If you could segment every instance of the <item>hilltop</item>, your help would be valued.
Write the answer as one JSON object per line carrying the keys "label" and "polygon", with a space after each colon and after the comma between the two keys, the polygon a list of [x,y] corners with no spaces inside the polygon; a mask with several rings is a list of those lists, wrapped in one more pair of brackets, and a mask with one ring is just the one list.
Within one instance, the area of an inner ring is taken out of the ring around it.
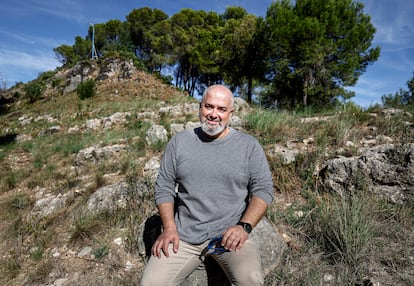
{"label": "hilltop", "polygon": [[[104,60],[82,62],[69,69],[61,69],[43,74],[31,83],[18,85],[6,91],[2,98],[0,157],[0,183],[1,283],[8,285],[137,285],[144,263],[137,236],[138,226],[156,212],[152,199],[152,189],[158,162],[166,142],[174,133],[197,124],[198,101],[158,78],[136,68],[131,61],[113,58]],[[383,110],[379,108],[365,111],[356,108],[315,115],[268,111],[249,105],[240,98],[232,125],[257,137],[266,151],[274,177],[276,198],[267,215],[284,238],[289,250],[280,266],[269,274],[266,281],[267,285],[317,284],[334,285],[350,283],[390,285],[411,285],[414,281],[414,233],[413,190],[414,154],[414,119],[410,113],[400,110]],[[76,90],[78,85],[89,80],[94,80],[96,91],[94,96],[81,100]],[[37,83],[42,92],[34,99],[27,96],[27,85]],[[121,197],[119,189],[136,190]],[[347,209],[355,220],[348,226]],[[343,229],[336,229],[342,222],[346,224]],[[338,194],[351,199],[345,200],[338,198]],[[96,211],[104,205],[104,211]]]}

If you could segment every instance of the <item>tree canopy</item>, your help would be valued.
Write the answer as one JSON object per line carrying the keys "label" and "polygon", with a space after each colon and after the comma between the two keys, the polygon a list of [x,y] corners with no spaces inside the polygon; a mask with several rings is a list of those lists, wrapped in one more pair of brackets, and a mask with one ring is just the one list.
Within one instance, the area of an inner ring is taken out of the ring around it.
{"label": "tree canopy", "polygon": [[[172,74],[176,86],[183,89],[193,96],[210,84],[223,83],[249,101],[258,100],[263,104],[286,108],[311,105],[318,106],[335,105],[341,100],[352,98],[353,93],[346,90],[347,86],[355,85],[360,75],[365,72],[367,66],[379,59],[380,47],[371,47],[375,29],[368,15],[363,13],[363,4],[350,0],[298,0],[293,4],[288,0],[279,0],[270,5],[264,18],[250,14],[242,7],[228,7],[223,14],[189,9],[184,9],[170,16],[160,10],[146,7],[132,10],[126,17],[126,21],[114,20],[95,25],[95,48],[100,58],[117,53],[127,53],[135,57],[151,72]],[[72,65],[91,56],[92,31],[90,26],[86,37],[76,36],[73,46],[63,45],[54,49],[58,59],[64,66]],[[259,91],[254,94],[254,88]]]}
{"label": "tree canopy", "polygon": [[343,87],[355,85],[359,77],[366,69],[368,65],[378,59],[380,51],[379,47],[370,48],[375,31],[368,15],[363,14],[363,4],[349,0],[298,0],[293,7],[288,0],[272,3],[269,8],[266,17],[270,32],[269,38],[272,51],[269,56],[270,68],[270,79],[273,85],[273,95],[268,95],[271,99],[283,102],[288,101],[293,108],[300,100],[305,107],[310,104],[319,105],[331,104],[340,97],[347,99],[354,95],[346,91]]}
{"label": "tree canopy", "polygon": [[412,77],[412,78],[406,82],[407,87],[408,89],[406,90],[402,88],[401,88],[394,94],[383,95],[381,98],[382,102],[384,106],[389,107],[399,108],[404,106],[408,106],[412,108],[414,108],[414,71]]}

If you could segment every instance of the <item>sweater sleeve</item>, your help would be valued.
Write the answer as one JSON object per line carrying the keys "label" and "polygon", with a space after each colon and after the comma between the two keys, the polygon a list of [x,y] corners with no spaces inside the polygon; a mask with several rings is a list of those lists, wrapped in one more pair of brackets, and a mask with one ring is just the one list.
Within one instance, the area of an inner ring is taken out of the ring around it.
{"label": "sweater sleeve", "polygon": [[249,182],[248,187],[249,191],[252,196],[256,196],[260,198],[270,205],[274,197],[274,190],[271,172],[270,171],[268,162],[262,147],[256,140],[249,158],[249,162],[248,166],[249,170]]}
{"label": "sweater sleeve", "polygon": [[160,167],[155,185],[155,201],[156,205],[163,203],[170,202],[174,203],[176,195],[175,189],[176,185],[176,162],[175,149],[176,139],[174,136],[168,143],[166,147],[160,163]]}

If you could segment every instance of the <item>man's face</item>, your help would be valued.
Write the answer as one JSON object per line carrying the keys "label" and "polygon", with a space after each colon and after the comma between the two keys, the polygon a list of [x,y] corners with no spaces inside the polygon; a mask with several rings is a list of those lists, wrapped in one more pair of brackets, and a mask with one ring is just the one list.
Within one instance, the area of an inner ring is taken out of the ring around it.
{"label": "man's face", "polygon": [[233,109],[231,98],[231,93],[230,95],[225,92],[218,90],[212,90],[206,95],[201,103],[199,113],[199,117],[202,124],[201,128],[209,137],[219,138],[225,135],[223,131],[225,130],[230,120]]}

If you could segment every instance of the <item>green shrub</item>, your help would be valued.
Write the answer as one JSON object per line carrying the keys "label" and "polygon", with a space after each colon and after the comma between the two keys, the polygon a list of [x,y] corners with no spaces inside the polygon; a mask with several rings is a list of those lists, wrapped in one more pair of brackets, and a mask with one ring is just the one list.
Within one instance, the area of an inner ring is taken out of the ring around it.
{"label": "green shrub", "polygon": [[25,195],[17,194],[16,196],[12,198],[11,203],[11,207],[14,209],[21,210],[25,208],[26,208],[29,203],[29,201]]}
{"label": "green shrub", "polygon": [[109,254],[109,246],[107,245],[101,245],[94,249],[93,254],[94,255],[96,259],[100,259]]}
{"label": "green shrub", "polygon": [[51,78],[55,75],[55,72],[53,71],[48,71],[41,73],[38,77],[39,80],[41,81],[45,81]]}
{"label": "green shrub", "polygon": [[31,258],[35,261],[41,261],[42,258],[44,253],[44,249],[43,248],[39,246],[36,246],[30,249],[30,254]]}
{"label": "green shrub", "polygon": [[83,100],[84,99],[93,97],[96,93],[95,85],[95,81],[93,80],[87,80],[87,81],[80,83],[77,88],[77,92],[79,99]]}
{"label": "green shrub", "polygon": [[39,99],[39,98],[42,94],[44,90],[44,85],[36,81],[35,81],[28,83],[24,88],[25,94],[27,99],[29,103],[33,103]]}

